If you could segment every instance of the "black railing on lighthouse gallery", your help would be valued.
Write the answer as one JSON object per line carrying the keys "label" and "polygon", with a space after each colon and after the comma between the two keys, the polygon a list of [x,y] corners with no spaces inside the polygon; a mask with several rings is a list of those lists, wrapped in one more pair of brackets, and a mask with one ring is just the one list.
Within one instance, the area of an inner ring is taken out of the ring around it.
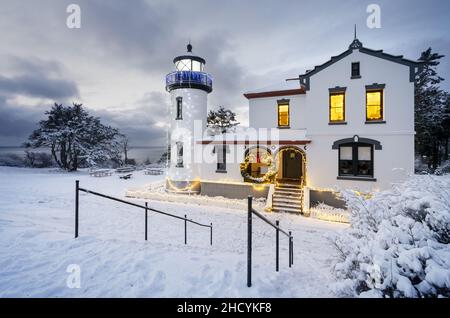
{"label": "black railing on lighthouse gallery", "polygon": [[148,211],[149,211],[164,215],[174,218],[179,219],[184,221],[184,243],[187,244],[187,224],[189,223],[197,225],[202,227],[206,227],[210,229],[210,245],[212,245],[212,234],[213,226],[211,222],[210,225],[200,223],[187,218],[187,215],[184,215],[184,218],[179,216],[158,210],[148,207],[148,203],[146,201],[144,206],[136,203],[124,200],[97,192],[82,188],[80,188],[79,184],[79,180],[76,180],[75,191],[75,238],[77,238],[79,234],[79,191],[83,192],[125,204],[139,208],[145,209],[145,219],[144,223],[145,231],[145,240],[149,239],[148,238]]}
{"label": "black railing on lighthouse gallery", "polygon": [[262,220],[271,226],[276,229],[276,244],[275,263],[276,271],[279,272],[279,234],[281,233],[287,236],[289,241],[288,253],[289,267],[293,266],[293,237],[291,231],[287,232],[279,227],[279,221],[277,220],[275,224],[268,219],[257,211],[252,208],[252,203],[253,197],[248,195],[248,210],[247,219],[248,223],[247,232],[248,236],[247,253],[247,286],[251,288],[252,282],[252,215],[255,215]]}

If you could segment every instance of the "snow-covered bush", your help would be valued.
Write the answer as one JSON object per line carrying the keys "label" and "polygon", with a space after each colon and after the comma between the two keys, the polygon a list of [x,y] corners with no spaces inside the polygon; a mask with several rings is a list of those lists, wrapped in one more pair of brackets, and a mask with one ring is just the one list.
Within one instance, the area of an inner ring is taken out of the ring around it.
{"label": "snow-covered bush", "polygon": [[0,154],[0,166],[20,167],[23,167],[24,165],[24,161],[23,157],[17,154],[13,153],[8,153],[4,154]]}
{"label": "snow-covered bush", "polygon": [[405,183],[396,186],[391,190],[375,193],[369,198],[364,198],[360,194],[352,192],[343,193],[350,211],[350,227],[334,240],[334,244],[341,257],[333,269],[338,281],[335,286],[338,293],[343,296],[378,297],[450,297],[450,179],[447,175],[439,177],[427,175],[410,177]]}

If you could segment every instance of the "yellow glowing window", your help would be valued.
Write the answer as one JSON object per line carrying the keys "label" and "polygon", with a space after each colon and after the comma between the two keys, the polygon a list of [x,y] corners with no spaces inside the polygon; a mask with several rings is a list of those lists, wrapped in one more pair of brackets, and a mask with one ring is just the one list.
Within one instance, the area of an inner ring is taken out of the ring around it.
{"label": "yellow glowing window", "polygon": [[345,93],[343,92],[341,93],[334,93],[330,95],[330,120],[331,122],[340,121],[345,121]]}
{"label": "yellow glowing window", "polygon": [[287,104],[279,104],[278,107],[278,125],[281,126],[289,126],[289,105]]}
{"label": "yellow glowing window", "polygon": [[383,93],[382,89],[377,91],[367,91],[366,94],[366,118],[368,121],[375,120],[382,120],[383,118]]}

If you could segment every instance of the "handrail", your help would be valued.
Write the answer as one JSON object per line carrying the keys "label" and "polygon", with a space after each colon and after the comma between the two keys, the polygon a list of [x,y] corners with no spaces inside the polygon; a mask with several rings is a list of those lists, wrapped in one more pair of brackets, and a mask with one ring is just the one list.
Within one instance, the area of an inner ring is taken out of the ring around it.
{"label": "handrail", "polygon": [[202,227],[206,227],[210,229],[210,243],[212,246],[213,226],[211,222],[209,225],[198,222],[187,218],[187,215],[184,215],[184,218],[180,216],[165,212],[155,209],[149,207],[147,202],[143,205],[128,201],[108,195],[104,194],[94,191],[79,187],[79,180],[76,180],[75,185],[75,238],[79,237],[78,236],[79,218],[79,191],[105,198],[122,203],[130,205],[136,207],[141,208],[145,210],[145,240],[147,240],[148,222],[148,211],[150,211],[172,217],[173,218],[179,219],[184,221],[184,241],[187,245],[187,224],[188,222]]}
{"label": "handrail", "polygon": [[253,214],[257,216],[262,220],[271,226],[276,229],[276,250],[275,257],[276,271],[279,272],[279,233],[281,232],[287,236],[289,241],[289,250],[288,248],[289,256],[289,267],[293,266],[293,237],[291,231],[287,232],[279,227],[279,221],[277,220],[275,224],[267,218],[251,207],[253,198],[250,194],[248,197],[247,223],[247,286],[251,288],[252,282],[252,223],[252,218]]}
{"label": "handrail", "polygon": [[267,223],[273,227],[277,230],[284,234],[288,237],[292,236],[287,232],[282,229],[269,220],[264,216],[254,209],[252,209],[253,214],[254,214]]}
{"label": "handrail", "polygon": [[[137,207],[149,210],[158,213],[172,217],[185,221],[185,218],[172,214],[158,210],[141,205],[128,201],[117,198],[103,194],[90,190],[85,189],[83,188],[79,188],[79,191],[81,191],[92,194],[102,197],[117,201],[123,203]],[[211,228],[212,226],[210,225],[202,224],[198,222],[188,219],[186,219],[186,221],[201,226]]]}

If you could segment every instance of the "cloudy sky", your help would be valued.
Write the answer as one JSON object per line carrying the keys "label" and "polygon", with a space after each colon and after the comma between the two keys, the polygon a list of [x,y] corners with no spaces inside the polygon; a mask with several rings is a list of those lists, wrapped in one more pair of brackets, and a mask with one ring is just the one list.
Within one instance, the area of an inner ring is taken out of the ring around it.
{"label": "cloudy sky", "polygon": [[[19,146],[27,137],[43,114],[54,102],[65,103],[80,102],[106,122],[120,129],[130,137],[131,144],[136,146],[165,145],[165,116],[169,97],[164,88],[164,76],[173,69],[172,58],[184,52],[187,41],[191,40],[195,53],[205,58],[207,70],[214,78],[214,90],[209,99],[209,109],[222,105],[237,111],[240,123],[247,124],[246,99],[241,95],[245,91],[274,84],[288,77],[296,76],[346,50],[353,37],[353,24],[358,24],[358,37],[366,47],[383,50],[392,54],[403,54],[406,58],[417,59],[422,51],[431,46],[434,50],[447,56],[440,67],[441,76],[448,79],[442,86],[450,91],[450,0],[417,1],[405,0],[376,1],[346,0],[287,1],[235,0],[220,1],[116,0],[63,0],[45,1],[0,0],[0,146]],[[370,29],[366,26],[367,6],[373,2],[381,6],[381,29]],[[68,29],[66,8],[71,2],[81,6],[81,29]]]}

